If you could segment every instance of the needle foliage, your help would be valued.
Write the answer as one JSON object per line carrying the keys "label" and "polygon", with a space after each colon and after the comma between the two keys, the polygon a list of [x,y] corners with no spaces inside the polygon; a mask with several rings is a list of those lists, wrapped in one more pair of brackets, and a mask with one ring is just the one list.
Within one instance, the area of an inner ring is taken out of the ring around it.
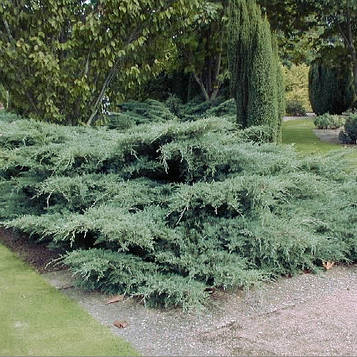
{"label": "needle foliage", "polygon": [[251,141],[262,129],[252,127],[249,132],[240,129],[228,119],[214,117],[182,122],[178,119],[137,125],[124,130],[62,126],[22,119],[0,113],[0,187],[2,199],[0,213],[2,224],[64,249],[64,261],[78,278],[79,284],[87,288],[139,297],[149,305],[164,306],[202,307],[207,301],[209,287],[229,289],[246,286],[285,274],[293,274],[305,269],[316,270],[326,261],[355,261],[357,257],[357,194],[356,175],[344,172],[341,156],[300,158],[292,147],[265,143],[264,136],[257,142]]}
{"label": "needle foliage", "polygon": [[285,111],[285,97],[282,71],[278,54],[278,47],[267,18],[262,16],[261,8],[253,0],[232,0],[229,7],[228,44],[228,59],[231,76],[231,91],[235,99],[237,107],[237,123],[243,128],[259,125],[266,125],[273,129],[275,136],[274,141],[281,141],[281,121]]}

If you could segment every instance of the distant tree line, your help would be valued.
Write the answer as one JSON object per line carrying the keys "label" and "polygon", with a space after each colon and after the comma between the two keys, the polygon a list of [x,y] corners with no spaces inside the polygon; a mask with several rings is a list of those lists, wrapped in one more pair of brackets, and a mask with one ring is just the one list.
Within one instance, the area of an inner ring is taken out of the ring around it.
{"label": "distant tree line", "polygon": [[[236,0],[172,0],[168,1],[152,0],[129,1],[111,0],[27,0],[19,1],[3,0],[0,5],[0,80],[5,92],[9,94],[8,107],[17,113],[48,121],[66,124],[93,124],[105,111],[109,105],[114,106],[126,99],[166,98],[170,94],[175,94],[185,102],[196,96],[201,96],[204,101],[214,101],[218,96],[235,97],[237,93],[235,87],[230,84],[234,74],[230,65],[231,32],[230,7]],[[269,24],[274,44],[274,62],[277,58],[276,47],[283,65],[317,63],[334,71],[351,74],[353,103],[356,97],[357,79],[357,2],[353,0],[256,0],[261,9],[263,21]]]}

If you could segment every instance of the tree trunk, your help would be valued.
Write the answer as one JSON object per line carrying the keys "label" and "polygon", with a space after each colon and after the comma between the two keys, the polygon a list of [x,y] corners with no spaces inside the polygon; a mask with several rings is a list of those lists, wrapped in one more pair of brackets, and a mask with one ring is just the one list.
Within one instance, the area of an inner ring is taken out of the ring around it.
{"label": "tree trunk", "polygon": [[218,56],[214,77],[214,83],[213,90],[211,96],[211,100],[215,100],[217,96],[220,89],[222,83],[218,80],[218,77],[220,73],[221,67],[222,57],[222,53],[220,52]]}
{"label": "tree trunk", "polygon": [[215,100],[219,92],[222,83],[218,79],[219,74],[221,69],[222,55],[220,53],[215,61],[209,59],[207,62],[207,70],[205,78],[206,78],[206,83],[194,72],[193,75],[200,88],[203,95],[206,101],[210,101]]}
{"label": "tree trunk", "polygon": [[196,81],[200,87],[201,90],[203,95],[204,95],[204,97],[206,101],[210,101],[210,97],[205,87],[203,82],[202,81],[197,75],[196,73],[193,73],[193,75]]}
{"label": "tree trunk", "polygon": [[357,53],[355,49],[354,51],[352,51],[353,70],[354,88],[355,96],[357,96]]}
{"label": "tree trunk", "polygon": [[114,75],[114,72],[111,70],[108,75],[104,82],[104,83],[100,92],[95,103],[93,105],[91,109],[92,112],[87,122],[87,126],[91,126],[94,120],[94,119],[98,113],[99,107],[100,104],[111,81]]}
{"label": "tree trunk", "polygon": [[192,88],[192,73],[190,73],[188,82],[187,95],[186,102],[189,102],[191,98]]}
{"label": "tree trunk", "polygon": [[106,90],[110,84],[113,77],[114,77],[116,70],[116,66],[115,64],[109,72],[108,75],[105,80],[101,90],[98,96],[96,101],[93,105],[91,109],[91,114],[87,122],[87,126],[91,126],[98,112],[99,108],[99,106],[105,94]]}

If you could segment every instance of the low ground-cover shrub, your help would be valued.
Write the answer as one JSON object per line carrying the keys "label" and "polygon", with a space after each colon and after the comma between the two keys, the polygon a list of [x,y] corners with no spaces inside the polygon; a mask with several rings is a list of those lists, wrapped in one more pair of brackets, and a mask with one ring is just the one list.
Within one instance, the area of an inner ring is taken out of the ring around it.
{"label": "low ground-cover shrub", "polygon": [[121,104],[119,112],[111,113],[107,118],[106,125],[111,129],[125,130],[137,125],[155,123],[163,123],[170,120],[191,121],[211,117],[223,117],[232,121],[236,121],[236,105],[234,99],[225,100],[220,97],[211,101],[204,101],[199,97],[193,99],[189,102],[185,104],[176,96],[172,95],[163,103],[150,99],[143,102],[132,101]]}
{"label": "low ground-cover shrub", "polygon": [[181,99],[177,96],[175,95],[171,95],[166,99],[165,104],[166,106],[170,111],[172,113],[176,116],[180,116],[183,104]]}
{"label": "low ground-cover shrub", "polygon": [[236,110],[234,102],[232,99],[226,101],[223,97],[219,97],[214,100],[209,101],[205,101],[200,97],[196,97],[187,103],[181,106],[178,115],[180,119],[186,121],[191,120],[195,120],[213,116],[217,117],[230,116],[236,116]]}
{"label": "low ground-cover shrub", "polygon": [[345,122],[345,118],[342,117],[337,115],[333,115],[328,113],[318,116],[314,119],[314,125],[319,129],[337,129],[344,126]]}
{"label": "low ground-cover shrub", "polygon": [[206,289],[213,286],[226,289],[246,286],[284,274],[292,274],[304,269],[316,270],[325,261],[348,261],[357,259],[357,206],[356,177],[343,171],[343,159],[299,158],[292,148],[266,143],[264,138],[258,143],[252,142],[267,134],[264,128],[252,128],[248,131],[241,131],[230,121],[222,117],[181,122],[177,120],[134,126],[126,130],[110,130],[103,128],[64,127],[15,118],[0,120],[0,188],[2,199],[0,206],[0,224],[32,235],[34,239],[44,240],[67,251],[64,261],[78,277],[81,285],[88,288],[140,297],[148,304],[169,306],[198,307],[204,304],[208,296]]}
{"label": "low ground-cover shrub", "polygon": [[340,134],[340,139],[343,143],[348,144],[356,144],[357,142],[357,114],[350,114],[346,120],[344,129]]}
{"label": "low ground-cover shrub", "polygon": [[225,101],[222,97],[212,101],[204,101],[200,98],[196,98],[183,105],[181,101],[177,96],[170,96],[164,104],[155,100],[149,99],[144,102],[133,101],[124,103],[120,106],[120,112],[112,113],[107,117],[106,125],[111,129],[125,130],[137,125],[155,123],[163,123],[170,120],[191,121],[211,117],[223,117],[232,121],[236,121],[236,106],[233,99]]}
{"label": "low ground-cover shrub", "polygon": [[220,103],[220,104],[209,109],[207,111],[205,114],[206,116],[219,117],[231,117],[236,118],[236,104],[234,99],[230,99]]}
{"label": "low ground-cover shrub", "polygon": [[241,131],[241,137],[244,141],[258,143],[273,143],[275,139],[274,140],[275,136],[274,131],[271,127],[265,126],[253,126]]}
{"label": "low ground-cover shrub", "polygon": [[144,102],[140,102],[134,101],[127,102],[120,105],[120,112],[114,113],[108,116],[107,124],[109,128],[114,129],[127,129],[135,125],[153,123],[157,122],[158,123],[176,119],[176,117],[165,104],[155,100],[149,99]]}

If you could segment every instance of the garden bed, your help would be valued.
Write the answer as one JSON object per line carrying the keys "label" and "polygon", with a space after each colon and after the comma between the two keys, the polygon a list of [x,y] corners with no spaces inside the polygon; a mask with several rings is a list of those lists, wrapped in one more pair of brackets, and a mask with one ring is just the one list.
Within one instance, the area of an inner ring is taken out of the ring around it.
{"label": "garden bed", "polygon": [[28,235],[16,233],[11,230],[0,228],[0,243],[6,246],[16,253],[22,260],[30,265],[39,272],[42,273],[56,271],[66,269],[66,267],[61,264],[53,264],[52,262],[60,257],[64,253],[60,249],[50,250],[47,243],[42,243],[29,239]]}

